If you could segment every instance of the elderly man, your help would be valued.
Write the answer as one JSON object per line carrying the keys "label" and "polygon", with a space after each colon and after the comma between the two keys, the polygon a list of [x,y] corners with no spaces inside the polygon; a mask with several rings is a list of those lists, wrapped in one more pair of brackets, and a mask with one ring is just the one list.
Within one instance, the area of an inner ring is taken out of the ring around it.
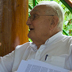
{"label": "elderly man", "polygon": [[62,33],[63,16],[62,8],[57,3],[53,1],[49,1],[51,2],[45,2],[47,3],[44,2],[40,4],[39,4],[33,8],[31,12],[30,11],[30,16],[27,21],[27,25],[28,25],[30,30],[28,34],[28,37],[32,39],[33,42],[31,43],[29,42],[22,45],[17,46],[15,50],[16,51],[14,51],[11,53],[5,56],[0,58],[0,72],[13,72],[17,70],[21,61],[23,60],[34,59],[49,63],[50,64],[60,67],[67,69],[71,71],[72,69],[72,37],[66,36],[65,37]]}

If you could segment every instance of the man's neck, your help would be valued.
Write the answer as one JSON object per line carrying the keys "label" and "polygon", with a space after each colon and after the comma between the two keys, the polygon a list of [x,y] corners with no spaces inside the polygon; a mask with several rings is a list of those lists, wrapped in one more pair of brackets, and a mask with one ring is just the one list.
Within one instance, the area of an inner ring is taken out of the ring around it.
{"label": "man's neck", "polygon": [[41,45],[45,44],[46,39],[45,41],[40,41],[38,42],[39,41],[35,42],[32,43],[36,44],[37,48],[38,49],[39,49]]}

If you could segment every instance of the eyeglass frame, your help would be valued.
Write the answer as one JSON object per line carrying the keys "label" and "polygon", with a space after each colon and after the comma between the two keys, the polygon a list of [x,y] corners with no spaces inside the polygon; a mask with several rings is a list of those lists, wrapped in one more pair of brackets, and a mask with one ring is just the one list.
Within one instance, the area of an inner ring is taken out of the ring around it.
{"label": "eyeglass frame", "polygon": [[[31,19],[32,15],[31,17],[30,13],[28,19],[29,17],[31,21],[35,20],[32,18]],[[40,16],[55,16],[53,15],[37,15]]]}

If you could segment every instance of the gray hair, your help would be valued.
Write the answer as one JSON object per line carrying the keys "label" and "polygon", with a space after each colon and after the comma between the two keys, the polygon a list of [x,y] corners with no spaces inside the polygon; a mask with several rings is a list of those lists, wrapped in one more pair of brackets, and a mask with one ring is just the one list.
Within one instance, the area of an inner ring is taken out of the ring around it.
{"label": "gray hair", "polygon": [[51,7],[53,10],[54,8],[54,12],[55,10],[59,19],[58,27],[59,27],[61,31],[63,27],[63,25],[64,15],[62,7],[57,3],[54,1],[43,1],[39,4],[37,5],[47,5]]}

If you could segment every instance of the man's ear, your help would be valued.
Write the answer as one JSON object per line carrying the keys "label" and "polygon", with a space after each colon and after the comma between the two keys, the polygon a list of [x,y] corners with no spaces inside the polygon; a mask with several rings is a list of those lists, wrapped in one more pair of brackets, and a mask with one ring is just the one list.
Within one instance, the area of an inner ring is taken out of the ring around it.
{"label": "man's ear", "polygon": [[59,19],[57,16],[53,16],[50,29],[52,30],[58,25]]}

